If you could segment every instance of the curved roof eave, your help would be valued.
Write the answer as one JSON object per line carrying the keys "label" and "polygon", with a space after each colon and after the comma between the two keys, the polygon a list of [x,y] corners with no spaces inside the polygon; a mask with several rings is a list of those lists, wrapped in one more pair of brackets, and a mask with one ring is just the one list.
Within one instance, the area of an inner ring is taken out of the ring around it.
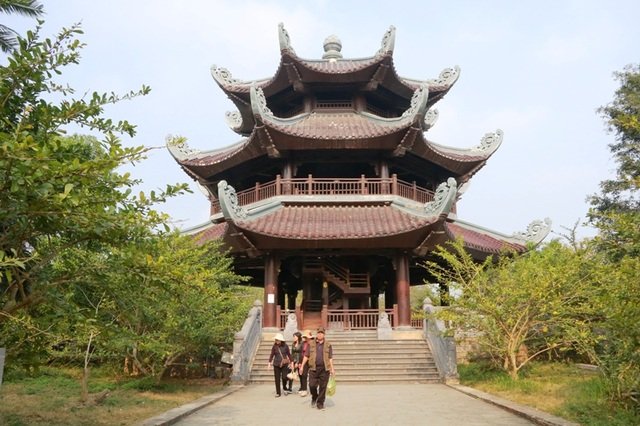
{"label": "curved roof eave", "polygon": [[463,237],[465,246],[486,253],[492,253],[496,254],[504,250],[513,250],[520,253],[527,251],[530,246],[535,246],[541,243],[547,236],[551,229],[551,220],[547,218],[543,220],[536,220],[530,223],[525,232],[516,232],[511,235],[508,235],[495,231],[455,218],[451,218],[445,225],[446,230],[451,238]]}
{"label": "curved roof eave", "polygon": [[[370,136],[379,136],[385,134],[390,134],[407,128],[417,123],[424,121],[427,110],[427,106],[429,94],[427,86],[421,86],[414,91],[409,108],[399,117],[393,118],[382,118],[366,112],[353,112],[344,114],[352,114],[354,118],[364,118],[370,122],[371,126],[379,129]],[[256,121],[257,121],[284,133],[299,136],[298,132],[296,132],[296,125],[305,120],[309,120],[315,117],[322,117],[323,113],[313,112],[301,114],[288,118],[282,118],[276,117],[268,107],[264,93],[262,89],[252,85],[250,97],[252,110]],[[345,134],[340,134],[338,139],[345,139]],[[334,112],[325,116],[337,116]]]}
{"label": "curved roof eave", "polygon": [[[381,235],[395,235],[413,231],[442,220],[449,214],[457,196],[457,184],[454,178],[450,178],[438,186],[433,200],[421,206],[415,203],[409,205],[398,200],[375,205],[371,204],[358,205],[342,200],[333,200],[332,197],[318,196],[301,204],[287,203],[281,198],[275,197],[269,202],[257,204],[253,206],[239,206],[236,190],[225,181],[218,182],[218,198],[225,221],[232,222],[239,228],[266,235],[277,236],[283,233],[298,238],[310,237],[305,233],[312,229],[320,239],[323,235],[327,238],[358,238],[352,232],[354,226],[343,226],[342,234],[337,235],[333,225],[329,230],[325,224],[331,223],[337,224],[341,218],[347,218],[347,223],[353,223],[353,216],[361,215],[363,221],[368,221],[370,226],[368,230],[377,232]],[[308,217],[288,216],[292,225],[276,229],[283,220],[272,220],[272,215],[289,214],[282,209],[305,209]],[[313,215],[309,216],[309,212],[319,212],[323,214],[318,223],[313,222]],[[368,237],[377,236],[365,231],[361,236]],[[268,223],[269,227],[265,228],[263,223]],[[258,226],[250,226],[255,222]]]}
{"label": "curved roof eave", "polygon": [[[204,151],[197,150],[190,147],[184,138],[168,139],[166,145],[170,153],[180,165],[193,165],[212,164],[228,157],[239,151],[249,142],[250,138],[245,138],[231,145],[221,148]],[[211,163],[207,162],[205,159],[213,162]]]}
{"label": "curved roof eave", "polygon": [[439,74],[438,78],[434,79],[421,80],[408,78],[400,76],[397,78],[414,90],[418,87],[426,84],[432,92],[437,92],[443,95],[450,90],[460,77],[461,71],[460,66],[456,65],[452,67],[443,69]]}
{"label": "curved roof eave", "polygon": [[503,140],[503,132],[500,128],[493,132],[486,133],[481,139],[479,144],[471,148],[458,148],[441,145],[430,141],[425,138],[425,141],[429,148],[440,155],[445,158],[463,161],[477,161],[478,158],[486,160],[499,148]]}
{"label": "curved roof eave", "polygon": [[[485,134],[479,145],[468,149],[454,148],[436,144],[426,139],[423,132],[419,134],[417,140],[411,147],[409,152],[419,157],[436,163],[453,172],[466,176],[462,181],[467,180],[481,168],[482,168],[488,159],[498,148],[502,144],[503,133],[499,128],[496,132]],[[426,122],[429,118],[428,114],[425,118],[425,126],[430,124]]]}
{"label": "curved roof eave", "polygon": [[191,154],[188,158],[179,158],[174,154],[175,148],[170,148],[170,151],[180,166],[194,178],[199,180],[203,183],[208,180],[210,176],[217,174],[234,166],[240,163],[259,157],[267,152],[267,148],[260,144],[259,138],[252,135],[230,146],[221,149],[203,152],[196,151],[196,155]]}

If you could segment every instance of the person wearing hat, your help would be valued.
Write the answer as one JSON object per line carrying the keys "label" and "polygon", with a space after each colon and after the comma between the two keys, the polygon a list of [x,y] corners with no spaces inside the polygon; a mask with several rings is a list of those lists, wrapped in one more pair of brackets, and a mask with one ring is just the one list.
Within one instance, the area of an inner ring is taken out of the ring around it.
{"label": "person wearing hat", "polygon": [[285,396],[289,393],[286,389],[287,374],[289,369],[288,366],[291,360],[291,354],[289,348],[285,342],[282,333],[276,333],[274,340],[275,340],[269,357],[268,368],[273,367],[276,391],[275,397],[281,397],[281,383]]}
{"label": "person wearing hat", "polygon": [[333,356],[332,345],[325,340],[325,328],[319,327],[316,334],[316,339],[309,344],[308,352],[305,353],[303,359],[303,367],[308,364],[309,368],[309,386],[312,397],[311,406],[316,407],[321,410],[324,409],[324,405],[328,381],[330,376],[335,374],[332,360]]}
{"label": "person wearing hat", "polygon": [[302,349],[302,356],[300,362],[298,366],[298,372],[300,380],[300,387],[299,394],[302,398],[308,395],[307,388],[307,383],[309,366],[308,363],[303,366],[303,362],[304,354],[308,352],[311,341],[312,342],[313,338],[312,334],[310,330],[306,330],[302,336],[303,340]]}

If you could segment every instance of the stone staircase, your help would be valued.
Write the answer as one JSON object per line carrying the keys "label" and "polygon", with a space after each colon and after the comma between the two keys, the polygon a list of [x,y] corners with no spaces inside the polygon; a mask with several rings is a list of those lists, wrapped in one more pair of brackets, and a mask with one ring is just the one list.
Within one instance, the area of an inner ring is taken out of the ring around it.
{"label": "stone staircase", "polygon": [[[377,330],[347,331],[338,331],[328,330],[326,339],[332,343],[334,351],[334,367],[336,371],[337,380],[343,383],[437,383],[441,382],[436,365],[428,345],[425,339],[377,340]],[[273,342],[272,340],[263,340],[260,344],[253,362],[250,378],[251,383],[273,383],[273,371],[267,368],[268,359]]]}

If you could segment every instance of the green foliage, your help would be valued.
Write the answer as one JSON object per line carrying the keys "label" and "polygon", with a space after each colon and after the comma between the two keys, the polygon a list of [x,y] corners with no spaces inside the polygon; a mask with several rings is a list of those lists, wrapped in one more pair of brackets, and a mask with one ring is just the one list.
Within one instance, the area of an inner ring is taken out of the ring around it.
{"label": "green foliage", "polygon": [[591,202],[595,209],[593,219],[597,222],[597,213],[612,211],[637,211],[640,207],[640,201],[638,197],[640,186],[640,65],[629,65],[621,72],[615,73],[615,77],[621,84],[617,90],[613,101],[607,106],[600,108],[599,112],[603,115],[610,131],[614,132],[617,141],[609,145],[611,151],[617,164],[617,174],[615,179],[606,180],[600,183],[602,194],[591,197]]}
{"label": "green foliage", "polygon": [[[43,6],[36,0],[0,0],[0,12],[2,13],[19,14],[24,16],[33,17],[41,16],[44,12]],[[0,50],[3,52],[11,52],[18,44],[15,31],[5,25],[0,24]]]}
{"label": "green foliage", "polygon": [[602,315],[598,330],[604,338],[604,343],[597,348],[597,361],[605,375],[605,381],[608,393],[612,400],[624,402],[640,409],[640,328],[636,326],[640,321],[640,262],[640,258],[627,256],[615,263],[609,263],[604,260],[600,266],[602,287],[600,299]]}
{"label": "green foliage", "polygon": [[[0,67],[0,169],[0,259],[1,294],[0,299],[0,322],[24,309],[48,299],[48,292],[65,282],[50,280],[48,268],[65,248],[84,244],[88,246],[104,241],[112,242],[123,241],[148,235],[153,227],[164,223],[166,218],[150,209],[154,202],[184,190],[184,185],[167,187],[167,192],[153,198],[131,196],[131,190],[139,182],[126,173],[122,175],[115,170],[121,165],[142,160],[146,151],[144,147],[124,147],[115,133],[135,134],[134,127],[125,121],[115,122],[102,116],[106,104],[148,93],[148,87],[124,96],[93,94],[88,101],[70,99],[73,89],[54,83],[53,77],[61,74],[64,67],[77,62],[82,44],[74,37],[81,32],[76,26],[62,31],[55,40],[40,41],[38,31],[28,33],[26,39],[19,39],[19,48],[9,58],[7,66]],[[103,135],[104,139],[77,136],[65,137],[64,127],[70,124],[82,125]],[[60,99],[56,104],[51,98]]]}
{"label": "green foliage", "polygon": [[505,372],[494,369],[489,365],[476,362],[458,366],[461,383],[522,404],[532,406],[582,425],[601,426],[617,425],[623,426],[640,424],[640,413],[636,413],[615,402],[607,401],[606,382],[600,374],[576,368],[577,366],[567,363],[532,362],[527,374],[521,380],[512,380]]}
{"label": "green foliage", "polygon": [[617,165],[616,178],[601,182],[601,193],[590,197],[592,207],[589,213],[589,219],[600,231],[593,241],[594,248],[601,257],[598,263],[601,291],[599,301],[602,311],[598,330],[605,339],[604,344],[596,348],[597,360],[605,375],[606,388],[610,399],[622,402],[640,411],[640,332],[637,326],[640,321],[640,216],[640,65],[628,65],[623,71],[614,74],[620,84],[611,103],[599,110],[611,131],[615,134],[616,142],[609,146]]}
{"label": "green foliage", "polygon": [[[73,89],[53,81],[67,65],[78,63],[81,44],[76,38],[81,30],[77,26],[62,30],[54,40],[39,40],[39,28],[19,41],[19,47],[0,70],[0,287],[0,345],[8,348],[9,368],[20,366],[33,373],[46,361],[85,366],[85,374],[93,362],[126,368],[128,372],[158,377],[178,358],[197,359],[212,355],[229,346],[253,299],[245,297],[239,285],[243,280],[232,272],[230,259],[216,242],[197,246],[192,239],[169,231],[167,216],[153,210],[155,204],[186,190],[186,185],[169,186],[163,191],[134,194],[133,189],[140,181],[118,171],[121,165],[142,161],[148,148],[124,146],[115,134],[135,135],[135,127],[126,121],[115,121],[104,117],[103,109],[106,105],[149,93],[147,86],[123,96],[94,93],[86,99],[72,99]],[[66,125],[82,125],[101,137],[65,136]]]}
{"label": "green foliage", "polygon": [[461,329],[479,332],[479,344],[492,358],[497,366],[502,366],[514,379],[527,363],[541,354],[551,351],[558,351],[591,345],[592,336],[590,332],[593,309],[590,272],[580,254],[556,241],[552,242],[539,250],[531,251],[522,256],[510,256],[505,253],[495,264],[489,259],[478,265],[465,250],[462,241],[458,240],[446,248],[440,247],[435,253],[441,262],[427,262],[426,267],[440,282],[449,284],[452,294],[458,295],[450,300],[450,309],[446,310],[447,319],[452,319]]}

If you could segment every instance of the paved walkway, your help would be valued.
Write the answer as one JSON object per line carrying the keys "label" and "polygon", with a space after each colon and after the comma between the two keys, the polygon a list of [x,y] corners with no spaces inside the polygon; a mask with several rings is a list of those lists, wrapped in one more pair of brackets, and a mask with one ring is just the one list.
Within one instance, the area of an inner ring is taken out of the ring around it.
{"label": "paved walkway", "polygon": [[410,425],[463,425],[467,426],[484,425],[504,425],[513,426],[535,424],[530,421],[496,406],[445,385],[435,384],[387,384],[375,385],[353,384],[338,384],[337,391],[333,397],[327,397],[325,410],[310,408],[310,396],[302,397],[296,394],[275,398],[274,385],[251,385],[239,388],[226,396],[184,418],[177,425],[228,425],[293,424],[318,425],[322,424],[357,425],[385,425],[393,424]]}

